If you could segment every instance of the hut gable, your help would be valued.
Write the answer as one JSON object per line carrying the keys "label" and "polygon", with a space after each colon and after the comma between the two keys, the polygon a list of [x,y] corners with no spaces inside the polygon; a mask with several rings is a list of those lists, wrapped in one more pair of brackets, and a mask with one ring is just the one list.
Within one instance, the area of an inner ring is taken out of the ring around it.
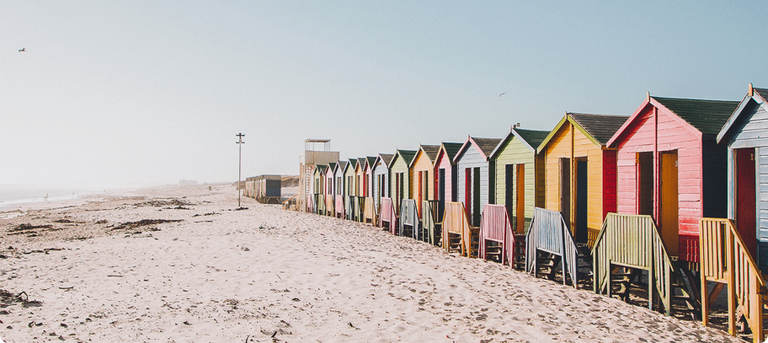
{"label": "hut gable", "polygon": [[[750,87],[750,91],[739,104],[736,109],[726,122],[717,136],[717,143],[729,142],[740,136],[742,140],[760,140],[768,138],[768,134],[756,133],[759,131],[765,132],[768,127],[768,118],[766,118],[766,112],[768,112],[768,102],[765,101],[768,96],[768,89]],[[743,135],[745,132],[756,131],[755,133],[749,136]],[[753,147],[758,145],[766,146],[762,144],[756,143]]]}
{"label": "hut gable", "polygon": [[474,226],[479,226],[482,206],[495,201],[494,192],[491,185],[495,184],[493,178],[496,174],[489,171],[494,169],[489,162],[489,155],[501,141],[501,139],[489,138],[479,138],[468,136],[466,140],[454,158],[454,163],[457,169],[457,200],[465,203],[465,210],[467,211],[470,224]]}
{"label": "hut gable", "polygon": [[412,175],[409,167],[413,159],[417,152],[416,150],[403,150],[397,149],[390,166],[390,190],[392,197],[395,202],[396,212],[399,213],[399,207],[402,199],[411,199],[411,186],[410,186]]}
{"label": "hut gable", "polygon": [[389,197],[389,166],[395,154],[388,154],[380,153],[377,157],[373,164],[372,181],[374,202],[378,209],[381,197]]}
{"label": "hut gable", "polygon": [[423,200],[434,200],[434,162],[440,147],[439,145],[421,145],[410,165],[413,177],[411,184],[411,192],[416,202],[420,214]]}
{"label": "hut gable", "polygon": [[[435,199],[439,201],[439,209],[440,217],[442,215],[445,202],[456,201],[456,168],[453,162],[454,158],[463,144],[452,142],[443,142],[440,147],[434,165],[436,181]],[[442,221],[442,216],[437,220]]]}

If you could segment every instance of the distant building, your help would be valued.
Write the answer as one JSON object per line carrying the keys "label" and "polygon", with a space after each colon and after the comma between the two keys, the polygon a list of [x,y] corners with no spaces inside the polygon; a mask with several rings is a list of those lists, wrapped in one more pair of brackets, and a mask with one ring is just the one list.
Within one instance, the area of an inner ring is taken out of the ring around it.
{"label": "distant building", "polygon": [[300,211],[305,212],[309,211],[309,207],[312,202],[312,195],[314,192],[312,178],[313,167],[316,165],[327,165],[332,162],[339,162],[339,152],[330,151],[330,140],[326,139],[305,139],[305,150],[300,162],[299,185],[299,207]]}
{"label": "distant building", "polygon": [[199,183],[195,180],[180,180],[179,183],[180,186],[193,186],[198,184]]}

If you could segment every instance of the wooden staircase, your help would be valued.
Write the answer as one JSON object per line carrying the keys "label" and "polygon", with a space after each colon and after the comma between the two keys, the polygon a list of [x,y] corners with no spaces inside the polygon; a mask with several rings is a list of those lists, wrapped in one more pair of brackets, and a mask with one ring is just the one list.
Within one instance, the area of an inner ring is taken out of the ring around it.
{"label": "wooden staircase", "polygon": [[[463,203],[459,202],[447,202],[445,205],[445,210],[442,227],[442,236],[443,248],[450,252],[455,250],[459,250],[462,256],[471,257],[477,257],[479,242],[479,228],[470,226],[468,221]],[[460,249],[455,248],[457,243]]]}
{"label": "wooden staircase", "polygon": [[753,342],[763,342],[766,333],[763,324],[767,294],[765,279],[739,234],[732,220],[715,218],[701,218],[700,226],[701,289],[707,291],[707,281],[716,283],[715,289],[709,294],[705,291],[701,293],[701,306],[702,322],[704,326],[709,326],[709,305],[723,288],[727,289],[728,309],[728,330],[731,335],[736,335],[737,322],[745,323],[751,329]]}
{"label": "wooden staircase", "polygon": [[[525,239],[526,245],[525,249],[526,259],[525,271],[537,275],[544,269],[544,275],[552,275],[557,268],[561,271],[563,284],[567,283],[570,277],[571,284],[577,288],[579,283],[578,268],[578,248],[560,212],[552,211],[536,207]],[[559,260],[549,255],[559,256]],[[558,262],[562,267],[556,268]]]}

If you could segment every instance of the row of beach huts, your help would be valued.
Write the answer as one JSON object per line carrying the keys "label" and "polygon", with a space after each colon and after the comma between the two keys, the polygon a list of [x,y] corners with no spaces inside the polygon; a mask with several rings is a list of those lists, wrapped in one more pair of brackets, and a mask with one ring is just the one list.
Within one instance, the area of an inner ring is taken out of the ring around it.
{"label": "row of beach huts", "polygon": [[727,300],[729,332],[736,335],[739,323],[752,332],[754,342],[763,341],[763,296],[767,294],[763,275],[768,270],[768,89],[750,87],[742,101],[725,101],[656,97],[649,94],[631,116],[567,113],[551,131],[528,130],[515,125],[504,138],[469,137],[463,142],[445,142],[354,159],[339,159],[326,140],[307,140],[297,205],[299,210],[367,223],[470,257],[496,261],[541,277],[642,304],[666,314],[693,316],[709,326],[709,306],[722,292]]}

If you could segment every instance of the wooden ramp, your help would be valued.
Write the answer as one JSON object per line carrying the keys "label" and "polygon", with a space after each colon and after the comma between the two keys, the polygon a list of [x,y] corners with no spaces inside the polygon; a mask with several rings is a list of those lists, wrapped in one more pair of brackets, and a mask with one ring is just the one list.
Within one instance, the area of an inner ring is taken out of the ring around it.
{"label": "wooden ramp", "polygon": [[437,222],[438,214],[438,200],[424,200],[422,203],[422,225],[421,234],[424,238],[424,241],[432,245],[438,245],[440,240],[440,233],[442,222]]}
{"label": "wooden ramp", "polygon": [[[388,228],[392,234],[395,234],[396,228],[397,218],[393,204],[392,198],[386,197],[382,197],[381,200],[379,219],[379,226]],[[385,223],[387,224],[385,227]]]}
{"label": "wooden ramp", "polygon": [[344,197],[341,195],[337,195],[335,199],[335,216],[338,218],[345,218],[345,206]]}
{"label": "wooden ramp", "polygon": [[416,200],[412,199],[402,199],[401,202],[399,222],[399,235],[418,239],[418,231],[420,222],[418,215],[418,209]]}
{"label": "wooden ramp", "polygon": [[728,326],[730,335],[736,335],[736,320],[742,315],[752,331],[754,342],[762,342],[765,336],[763,328],[763,297],[766,293],[764,280],[759,269],[732,221],[728,219],[702,218],[700,222],[700,242],[701,290],[707,290],[707,281],[716,282],[716,286],[711,295],[703,291],[701,297],[702,322],[704,326],[709,326],[709,303],[715,299],[723,287],[727,287],[728,301]]}
{"label": "wooden ramp", "polygon": [[[653,310],[654,292],[659,298],[662,306],[667,315],[671,315],[671,301],[674,293],[672,288],[675,270],[671,259],[666,250],[652,217],[647,215],[623,215],[609,212],[596,239],[592,251],[594,274],[593,281],[595,293],[607,293],[610,298],[614,290],[612,283],[616,281],[614,275],[619,269],[624,267],[648,271],[648,307]],[[628,296],[629,289],[627,285],[626,291]]]}
{"label": "wooden ramp", "polygon": [[[515,240],[515,234],[505,205],[484,204],[483,208],[480,231],[479,232],[479,257],[485,260],[492,258],[503,264],[509,262],[510,266],[514,268]],[[495,242],[498,244],[493,247],[489,246],[489,242]]]}
{"label": "wooden ramp", "polygon": [[563,284],[567,284],[568,275],[573,286],[578,289],[578,249],[569,229],[560,212],[552,211],[536,207],[526,237],[526,272],[531,273],[538,277],[540,271],[544,273],[548,278],[553,279],[557,263],[561,262],[562,278]]}
{"label": "wooden ramp", "polygon": [[376,217],[376,210],[373,197],[365,197],[363,207],[363,222],[372,224],[375,223]]}
{"label": "wooden ramp", "polygon": [[463,202],[445,202],[445,208],[444,219],[442,227],[442,242],[443,248],[449,252],[454,251],[459,251],[462,256],[473,257],[477,257],[477,251],[478,243],[476,240],[479,235],[479,229],[471,226],[470,227]]}

